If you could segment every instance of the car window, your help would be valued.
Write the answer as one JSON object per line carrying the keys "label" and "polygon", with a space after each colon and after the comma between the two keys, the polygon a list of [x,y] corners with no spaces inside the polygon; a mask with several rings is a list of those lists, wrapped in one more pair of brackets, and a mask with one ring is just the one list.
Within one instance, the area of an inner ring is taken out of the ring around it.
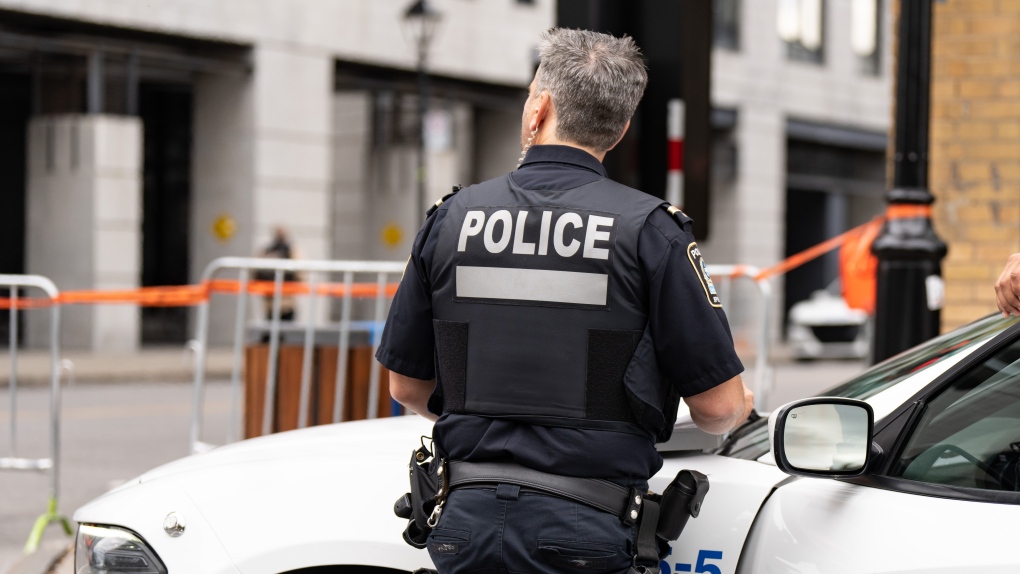
{"label": "car window", "polygon": [[[977,347],[1015,323],[1020,322],[1020,318],[1005,319],[998,315],[993,315],[931,340],[891,358],[865,371],[858,376],[818,395],[867,400],[900,383],[923,372],[936,365],[940,374],[947,368],[946,359],[957,356]],[[764,418],[745,425],[730,435],[720,448],[713,452],[720,455],[749,460],[756,460],[770,451],[766,418]],[[935,377],[924,379],[925,384]],[[919,388],[908,393],[913,395]]]}
{"label": "car window", "polygon": [[1020,339],[981,363],[929,402],[919,423],[912,432],[902,453],[893,467],[891,475],[923,482],[989,490],[1020,491]]}

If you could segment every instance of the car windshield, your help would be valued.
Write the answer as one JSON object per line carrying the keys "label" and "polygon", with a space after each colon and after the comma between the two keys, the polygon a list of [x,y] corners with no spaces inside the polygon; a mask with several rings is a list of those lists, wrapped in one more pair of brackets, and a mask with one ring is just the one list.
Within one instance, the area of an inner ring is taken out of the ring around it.
{"label": "car windshield", "polygon": [[819,396],[832,396],[865,400],[883,391],[905,379],[922,371],[974,344],[979,344],[1017,322],[1018,318],[1005,319],[998,315],[992,315],[961,328],[935,338],[891,358],[877,365],[851,380],[820,394]]}
{"label": "car windshield", "polygon": [[[1020,322],[1020,318],[1003,318],[998,315],[993,315],[930,340],[891,358],[867,370],[858,376],[848,381],[819,394],[819,396],[831,396],[866,400],[964,350],[981,344],[1015,323]],[[769,452],[767,417],[746,424],[733,432],[715,453],[735,458],[754,460]]]}

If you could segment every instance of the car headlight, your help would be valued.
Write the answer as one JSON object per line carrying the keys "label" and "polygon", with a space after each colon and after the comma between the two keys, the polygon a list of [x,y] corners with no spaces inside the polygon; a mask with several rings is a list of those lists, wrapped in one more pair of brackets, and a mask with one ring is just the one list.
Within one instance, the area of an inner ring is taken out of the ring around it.
{"label": "car headlight", "polygon": [[144,574],[168,574],[166,569],[156,554],[141,537],[130,531],[116,527],[85,524],[80,524],[78,530],[75,552],[75,574],[114,574],[121,573]]}

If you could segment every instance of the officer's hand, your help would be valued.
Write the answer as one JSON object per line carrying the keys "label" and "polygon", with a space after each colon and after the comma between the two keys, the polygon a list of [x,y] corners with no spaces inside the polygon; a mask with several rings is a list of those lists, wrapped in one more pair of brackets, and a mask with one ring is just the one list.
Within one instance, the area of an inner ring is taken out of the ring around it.
{"label": "officer's hand", "polygon": [[1005,267],[994,286],[996,294],[996,301],[999,311],[1006,317],[1013,315],[1020,315],[1020,253],[1015,253],[1009,257]]}
{"label": "officer's hand", "polygon": [[735,428],[747,420],[747,419],[754,410],[754,403],[755,397],[753,392],[744,384],[744,413],[740,420],[734,427]]}

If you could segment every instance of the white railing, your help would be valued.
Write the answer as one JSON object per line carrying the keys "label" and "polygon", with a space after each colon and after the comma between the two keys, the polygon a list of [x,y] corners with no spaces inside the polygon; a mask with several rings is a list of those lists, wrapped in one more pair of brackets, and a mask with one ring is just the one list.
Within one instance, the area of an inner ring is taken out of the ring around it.
{"label": "white railing", "polygon": [[[25,547],[26,554],[37,549],[46,526],[52,523],[60,523],[66,534],[71,535],[70,524],[66,518],[58,513],[58,504],[60,471],[60,448],[61,392],[60,381],[62,369],[59,344],[60,320],[59,291],[53,282],[45,277],[34,275],[0,275],[0,288],[9,288],[9,362],[10,374],[8,390],[9,416],[9,438],[8,455],[0,459],[0,470],[48,472],[50,476],[49,498],[46,512],[37,518]],[[49,345],[50,357],[50,389],[49,412],[50,451],[48,457],[34,458],[19,456],[18,447],[18,330],[20,313],[32,307],[31,301],[47,307],[50,315]],[[19,289],[35,289],[44,292],[45,298],[21,299]]]}

